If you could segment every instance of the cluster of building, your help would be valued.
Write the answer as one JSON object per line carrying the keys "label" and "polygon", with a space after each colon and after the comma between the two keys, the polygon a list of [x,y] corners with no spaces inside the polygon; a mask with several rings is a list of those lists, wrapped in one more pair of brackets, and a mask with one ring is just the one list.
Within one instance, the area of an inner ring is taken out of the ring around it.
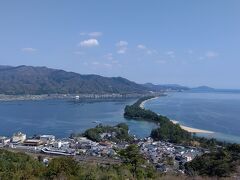
{"label": "cluster of building", "polygon": [[77,153],[91,156],[103,157],[105,156],[109,157],[113,157],[117,155],[117,154],[114,149],[114,148],[116,145],[116,143],[110,141],[106,141],[96,142],[90,140],[84,137],[79,137],[75,139],[75,149],[79,152]]}
{"label": "cluster of building", "polygon": [[197,148],[193,147],[188,147],[176,145],[168,142],[158,141],[153,141],[153,139],[149,137],[150,138],[146,138],[138,143],[141,152],[145,157],[147,159],[154,164],[159,171],[167,172],[168,171],[179,171],[184,172],[184,165],[185,163],[190,161],[196,157],[198,155],[204,154],[204,150],[202,149]]}
{"label": "cluster of building", "polygon": [[62,155],[67,156],[82,155],[86,155],[100,157],[106,156],[109,157],[114,157],[116,154],[114,147],[116,147],[116,143],[109,141],[95,142],[88,139],[84,137],[79,137],[74,139],[66,138],[60,139],[56,139],[54,135],[41,135],[29,138],[27,138],[26,134],[19,132],[12,135],[14,136],[11,137],[7,137],[1,136],[0,139],[0,147],[6,147],[10,148],[26,150],[26,151],[31,152],[43,153],[51,155]]}
{"label": "cluster of building", "polygon": [[107,99],[114,98],[112,99],[127,98],[134,98],[143,96],[143,94],[134,93],[128,94],[110,93],[106,94],[106,93],[102,94],[52,94],[34,95],[10,95],[0,94],[0,101],[4,101],[19,100],[37,100],[56,99],[95,99]]}
{"label": "cluster of building", "polygon": [[15,132],[11,138],[10,137],[0,136],[0,144],[3,146],[15,146],[19,145],[32,146],[39,146],[50,142],[54,142],[55,140],[55,136],[51,135],[42,135],[32,138],[27,139],[27,135],[21,132],[17,132],[16,134]]}
{"label": "cluster of building", "polygon": [[2,136],[0,138],[0,146],[2,147],[25,150],[31,152],[31,151],[36,152],[42,152],[46,151],[47,152],[46,153],[58,155],[74,155],[74,150],[70,148],[70,144],[71,142],[67,140],[56,140],[54,135],[43,135],[35,136],[27,139],[27,135],[21,132],[16,132],[18,133],[14,133],[12,137],[8,137]]}
{"label": "cluster of building", "polygon": [[[56,139],[54,135],[41,135],[30,138],[27,138],[26,134],[19,132],[14,134],[11,138],[5,137],[0,137],[0,146],[12,148],[25,150],[29,152],[40,153],[44,153],[50,155],[59,155],[81,157],[79,156],[92,157],[110,157],[114,159],[119,159],[119,158],[115,150],[124,148],[128,146],[128,143],[116,143],[109,140],[109,136],[114,135],[110,133],[102,133],[101,136],[102,142],[95,142],[84,137],[77,137],[73,139],[66,138],[60,139]],[[176,145],[168,142],[158,141],[154,141],[149,137],[144,139],[136,139],[136,142],[140,149],[140,151],[149,162],[155,165],[156,169],[163,172],[172,171],[177,171],[184,172],[184,163],[191,161],[195,157],[204,153],[203,149],[192,147],[188,147]]]}
{"label": "cluster of building", "polygon": [[77,100],[82,99],[112,99],[127,98],[134,98],[143,96],[142,94],[136,93],[127,94],[111,93],[107,93],[109,94],[103,93],[105,94],[81,94],[75,95],[75,99]]}

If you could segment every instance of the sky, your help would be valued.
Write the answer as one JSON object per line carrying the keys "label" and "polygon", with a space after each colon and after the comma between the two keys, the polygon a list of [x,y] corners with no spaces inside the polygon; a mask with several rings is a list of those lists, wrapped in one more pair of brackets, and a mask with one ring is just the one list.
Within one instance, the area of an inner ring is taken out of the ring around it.
{"label": "sky", "polygon": [[139,83],[151,82],[157,84],[179,84],[193,87],[205,85],[217,88],[240,88],[240,0],[180,0],[150,0],[123,0],[119,1],[109,0],[100,1],[96,0],[83,1],[79,0],[43,0],[39,1],[25,0],[0,1],[0,64],[16,66],[21,65],[42,66],[76,72],[82,74],[97,74],[105,76],[120,76]]}

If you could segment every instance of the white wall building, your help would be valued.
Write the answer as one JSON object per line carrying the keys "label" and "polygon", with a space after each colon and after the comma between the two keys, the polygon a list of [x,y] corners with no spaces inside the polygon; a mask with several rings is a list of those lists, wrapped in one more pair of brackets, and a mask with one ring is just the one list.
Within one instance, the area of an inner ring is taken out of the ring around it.
{"label": "white wall building", "polygon": [[10,138],[8,138],[4,136],[0,136],[0,144],[4,145],[10,142]]}
{"label": "white wall building", "polygon": [[51,143],[55,141],[55,136],[53,135],[41,135],[40,138],[41,141],[46,144],[47,143]]}
{"label": "white wall building", "polygon": [[24,134],[20,132],[13,134],[12,138],[11,142],[12,140],[12,143],[23,143],[26,139],[26,134]]}

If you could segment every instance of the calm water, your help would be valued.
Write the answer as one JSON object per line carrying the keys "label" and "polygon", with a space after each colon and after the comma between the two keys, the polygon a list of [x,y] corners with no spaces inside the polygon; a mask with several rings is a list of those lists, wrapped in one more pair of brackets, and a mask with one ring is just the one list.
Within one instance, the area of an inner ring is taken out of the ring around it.
{"label": "calm water", "polygon": [[[129,100],[105,102],[83,103],[77,103],[73,101],[59,100],[44,100],[42,101],[22,101],[0,102],[0,135],[11,136],[14,132],[21,131],[27,133],[27,135],[42,134],[53,134],[59,137],[68,137],[70,133],[77,132],[84,132],[86,129],[97,126],[93,121],[99,121],[104,124],[113,125],[122,122],[128,123],[131,133],[141,137],[145,137],[149,135],[152,129],[156,127],[156,125],[152,123],[141,121],[129,120],[123,119],[123,110],[126,105],[134,103],[136,100]],[[192,127],[213,131],[216,132],[209,137],[216,137],[216,138],[229,141],[240,142],[240,94],[200,93],[174,93],[168,95],[168,96],[149,101],[145,104],[145,108],[150,109],[156,112],[167,116],[172,119],[178,120],[182,124]]]}
{"label": "calm water", "polygon": [[240,93],[178,93],[174,93],[167,96],[150,101],[145,104],[145,108],[150,109],[156,112],[167,116],[171,119],[178,120],[182,124],[188,126],[212,131],[217,132],[211,135],[216,138],[228,141],[240,142]]}
{"label": "calm water", "polygon": [[129,100],[110,102],[81,103],[77,103],[72,101],[60,100],[45,100],[41,101],[20,101],[4,102],[0,102],[0,135],[11,136],[14,132],[21,131],[27,133],[27,135],[42,134],[53,134],[59,137],[68,137],[70,133],[77,132],[82,132],[87,129],[96,126],[95,121],[99,121],[104,124],[113,125],[118,124],[116,123],[124,122],[128,124],[131,132],[139,137],[144,137],[150,135],[151,129],[157,126],[155,124],[142,121],[127,120],[123,118],[123,111],[124,107],[128,104],[132,104],[135,100]]}

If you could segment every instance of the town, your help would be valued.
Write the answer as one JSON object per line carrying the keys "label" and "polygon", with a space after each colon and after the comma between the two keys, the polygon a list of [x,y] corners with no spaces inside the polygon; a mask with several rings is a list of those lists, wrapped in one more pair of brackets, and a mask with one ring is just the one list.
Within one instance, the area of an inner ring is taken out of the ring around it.
{"label": "town", "polygon": [[[122,162],[120,157],[117,152],[122,149],[124,149],[130,145],[128,142],[119,142],[117,143],[111,140],[116,133],[100,133],[100,141],[98,142],[91,140],[86,137],[80,136],[68,138],[57,139],[54,135],[36,135],[32,137],[27,137],[27,135],[21,132],[17,132],[11,137],[0,136],[0,148],[6,149],[8,150],[24,152],[33,155],[37,155],[42,157],[43,163],[47,165],[50,159],[56,156],[70,156],[80,162],[94,162],[100,164],[118,164]],[[150,137],[139,139],[134,136],[134,142],[139,148],[141,153],[148,163],[151,163],[158,171],[163,172],[171,172],[184,173],[184,163],[191,161],[195,157],[207,152],[208,150],[201,148],[182,146],[162,141],[155,141]]]}

